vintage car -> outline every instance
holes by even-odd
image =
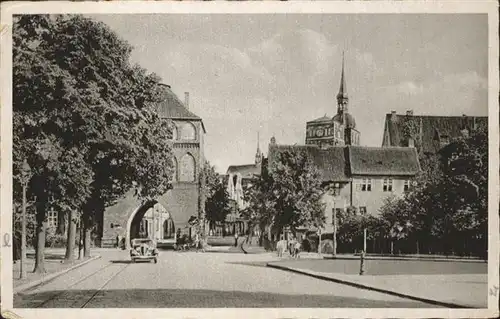
[[[138,260],[146,260],[150,261],[152,260],[157,263],[159,254],[157,249],[156,244],[152,239],[142,238],[136,238],[138,239],[133,239],[131,244],[132,248],[130,250],[130,255],[132,262],[136,262]]]

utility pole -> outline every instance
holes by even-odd
[[[334,225],[333,242],[333,255],[336,256],[337,254],[337,227],[338,229],[337,222],[336,210],[334,207]]]
[[[364,240],[363,251],[366,252],[367,248],[367,230],[368,229],[364,228]]]
[[[26,215],[26,199],[27,185],[30,179],[31,175],[31,169],[26,159],[23,163],[21,170],[22,195],[22,219],[21,242],[21,250],[20,273],[20,279],[26,278],[27,274],[26,273],[26,269],[25,265],[26,261],[26,222],[27,224]]]
[[[152,233],[151,235],[153,240],[154,240],[156,236],[155,235],[156,230],[155,225],[155,207],[153,204],[152,211]]]

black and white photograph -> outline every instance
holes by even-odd
[[[32,318],[65,309],[68,316],[132,318],[152,309],[157,317],[182,316],[206,318],[222,311],[215,317],[252,317],[268,318],[297,316],[312,317],[494,317],[498,315],[498,238],[498,4],[494,0],[433,5],[410,1],[408,6],[377,0],[378,6],[364,1],[355,3],[276,6],[255,3],[238,6],[121,3],[119,9],[108,3],[2,5],[1,204],[2,314],[17,318]],[[75,314],[74,310],[83,308],[93,312]]]

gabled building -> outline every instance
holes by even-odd
[[[279,153],[294,150],[305,151],[308,157],[320,172],[323,186],[334,190],[331,192],[325,192],[322,199],[325,204],[325,211],[326,221],[323,232],[333,232],[333,210],[343,210],[350,206],[357,207],[360,214],[368,214],[377,215],[386,197],[394,195],[401,195],[410,188],[410,181],[420,170],[419,161],[415,148],[405,147],[390,147],[386,148],[358,146],[338,146],[323,148],[316,145],[281,145],[270,143],[268,157],[268,170],[272,171]]]
[[[404,115],[398,114],[394,111],[386,115],[385,120],[382,147],[415,147],[420,157],[436,154],[440,149],[448,144],[453,139],[462,136],[466,136],[479,125],[487,125],[488,117],[458,116],[440,116],[414,115],[412,110],[408,110]]]
[[[181,101],[168,85],[163,85],[162,98],[157,107],[157,111],[160,118],[171,120],[173,127],[173,135],[171,140],[164,143],[172,143],[174,172],[172,184],[173,188],[155,200],[144,204],[131,192],[112,206],[107,208],[103,215],[97,221],[99,226],[98,233],[102,238],[102,246],[107,247],[112,246],[116,241],[117,235],[125,239],[125,246],[129,245],[131,239],[138,237],[148,237],[156,239],[160,243],[169,244],[173,242],[177,233],[192,235],[192,226],[189,221],[193,218],[198,218],[199,212],[204,209],[204,202],[200,190],[199,175],[205,161],[204,152],[204,141],[205,127],[201,118],[189,110],[189,93],[185,93],[185,100]]]

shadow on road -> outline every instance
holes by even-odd
[[[104,290],[93,296],[96,290],[70,290],[43,305],[44,308],[78,308],[85,304],[88,308],[145,308],[149,307],[162,308],[208,308],[245,307],[249,308],[264,307],[273,308],[277,307],[298,308],[332,307],[399,308],[419,308],[436,306],[409,300],[400,302],[364,299],[349,297],[343,297],[327,295],[316,295],[288,294],[261,292],[228,291],[206,290],[177,289],[126,289],[121,290]],[[29,295],[31,294],[15,295],[14,300],[14,308],[35,308],[45,300],[50,299],[62,291],[47,291]],[[91,298],[90,302],[86,303]]]
[[[116,264],[129,264],[134,263],[130,260],[112,260],[109,262]]]
[[[263,261],[259,261],[257,262],[225,262],[226,264],[241,265],[247,266],[260,267],[268,267],[266,266],[268,262],[267,261],[261,262]]]

